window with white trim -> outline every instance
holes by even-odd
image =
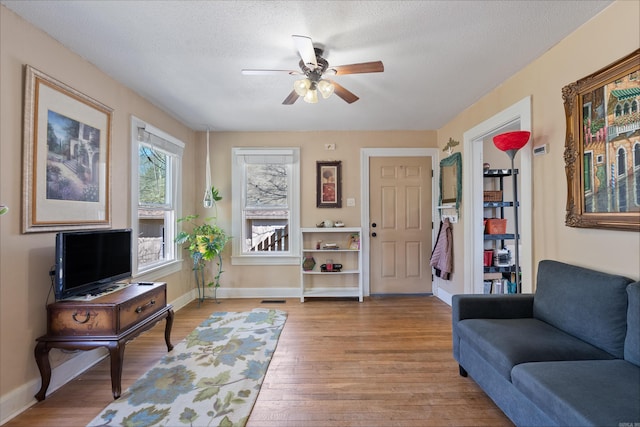
[[[181,269],[179,262],[180,254],[174,241],[176,233],[176,220],[179,215],[180,197],[178,190],[181,186],[181,166],[184,143],[168,134],[139,119],[132,117],[131,133],[132,137],[132,217],[131,222],[135,237],[132,242],[133,260],[133,277],[153,272],[161,276]]]
[[[232,155],[232,201],[233,216],[232,231],[234,241],[232,263],[238,265],[274,265],[299,264],[299,183],[300,179],[299,148],[232,148]]]

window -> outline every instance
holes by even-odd
[[[623,148],[619,148],[617,154],[617,158],[618,170],[617,174],[619,178],[625,176],[626,174],[626,153],[624,149]]]
[[[234,148],[232,152],[233,160],[232,170],[233,216],[232,233],[234,237],[232,264],[243,265],[274,265],[299,264],[299,148]]]
[[[132,228],[134,232],[133,251],[133,276],[154,272],[160,277],[180,269],[179,256],[174,240],[176,229],[176,221],[180,204],[178,189],[181,184],[181,163],[184,146],[182,142],[133,116],[131,129],[132,139]]]

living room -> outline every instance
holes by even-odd
[[[424,130],[279,132],[211,132],[212,181],[224,198],[218,205],[220,226],[232,230],[232,212],[231,151],[233,147],[288,147],[305,145],[301,157],[301,186],[302,226],[311,227],[327,218],[327,209],[316,209],[315,190],[315,161],[327,158],[323,143],[329,139],[337,148],[331,156],[342,161],[342,169],[350,178],[343,181],[343,197],[360,199],[360,156],[363,148],[384,148],[430,149],[441,154],[450,138],[463,142],[465,132],[527,97],[531,98],[532,145],[548,145],[548,154],[534,157],[532,168],[532,260],[534,265],[547,258],[640,279],[640,238],[637,232],[565,226],[567,191],[564,152],[566,126],[562,95],[562,87],[593,73],[638,49],[640,40],[637,28],[640,6],[637,1],[617,0],[559,43],[438,129]],[[131,197],[130,188],[130,116],[139,117],[185,143],[183,161],[182,212],[207,214],[200,206],[203,182],[206,132],[194,130],[117,81],[2,5],[0,11],[1,116],[0,203],[10,206],[10,212],[0,217],[0,330],[3,344],[0,348],[0,413],[4,419],[28,407],[40,385],[40,376],[33,357],[35,339],[46,332],[46,305],[50,285],[49,272],[54,260],[54,233],[23,233],[21,208],[24,194],[22,161],[23,155],[24,65],[30,65],[113,107],[111,166],[111,223],[114,229],[131,226]],[[224,298],[249,296],[263,298],[296,296],[299,291],[299,266],[234,266],[226,252],[224,280],[219,295]],[[456,270],[450,281],[438,281],[439,296],[465,293],[464,275],[460,273],[472,255],[465,253],[464,222],[460,221],[454,231],[454,257]],[[179,272],[160,277],[149,277],[167,283],[167,298],[177,309],[194,298],[194,278],[189,263],[184,263]],[[340,208],[339,219],[354,227],[362,223],[358,206]],[[54,370],[77,357],[53,350],[50,356]],[[460,217],[464,217],[466,208],[463,199]],[[465,157],[463,143],[457,147]],[[530,284],[537,279],[532,271]]]

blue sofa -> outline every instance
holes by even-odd
[[[469,375],[517,426],[595,426],[640,427],[640,282],[632,283],[632,279],[545,259],[538,266],[536,294],[488,295],[454,295],[452,302],[453,354],[459,364],[461,376]]]

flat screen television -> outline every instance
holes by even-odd
[[[56,300],[64,299],[97,292],[109,287],[118,281],[131,277],[132,269],[132,229],[114,229],[110,230],[92,230],[65,232],[56,233],[56,254],[54,287]]]

